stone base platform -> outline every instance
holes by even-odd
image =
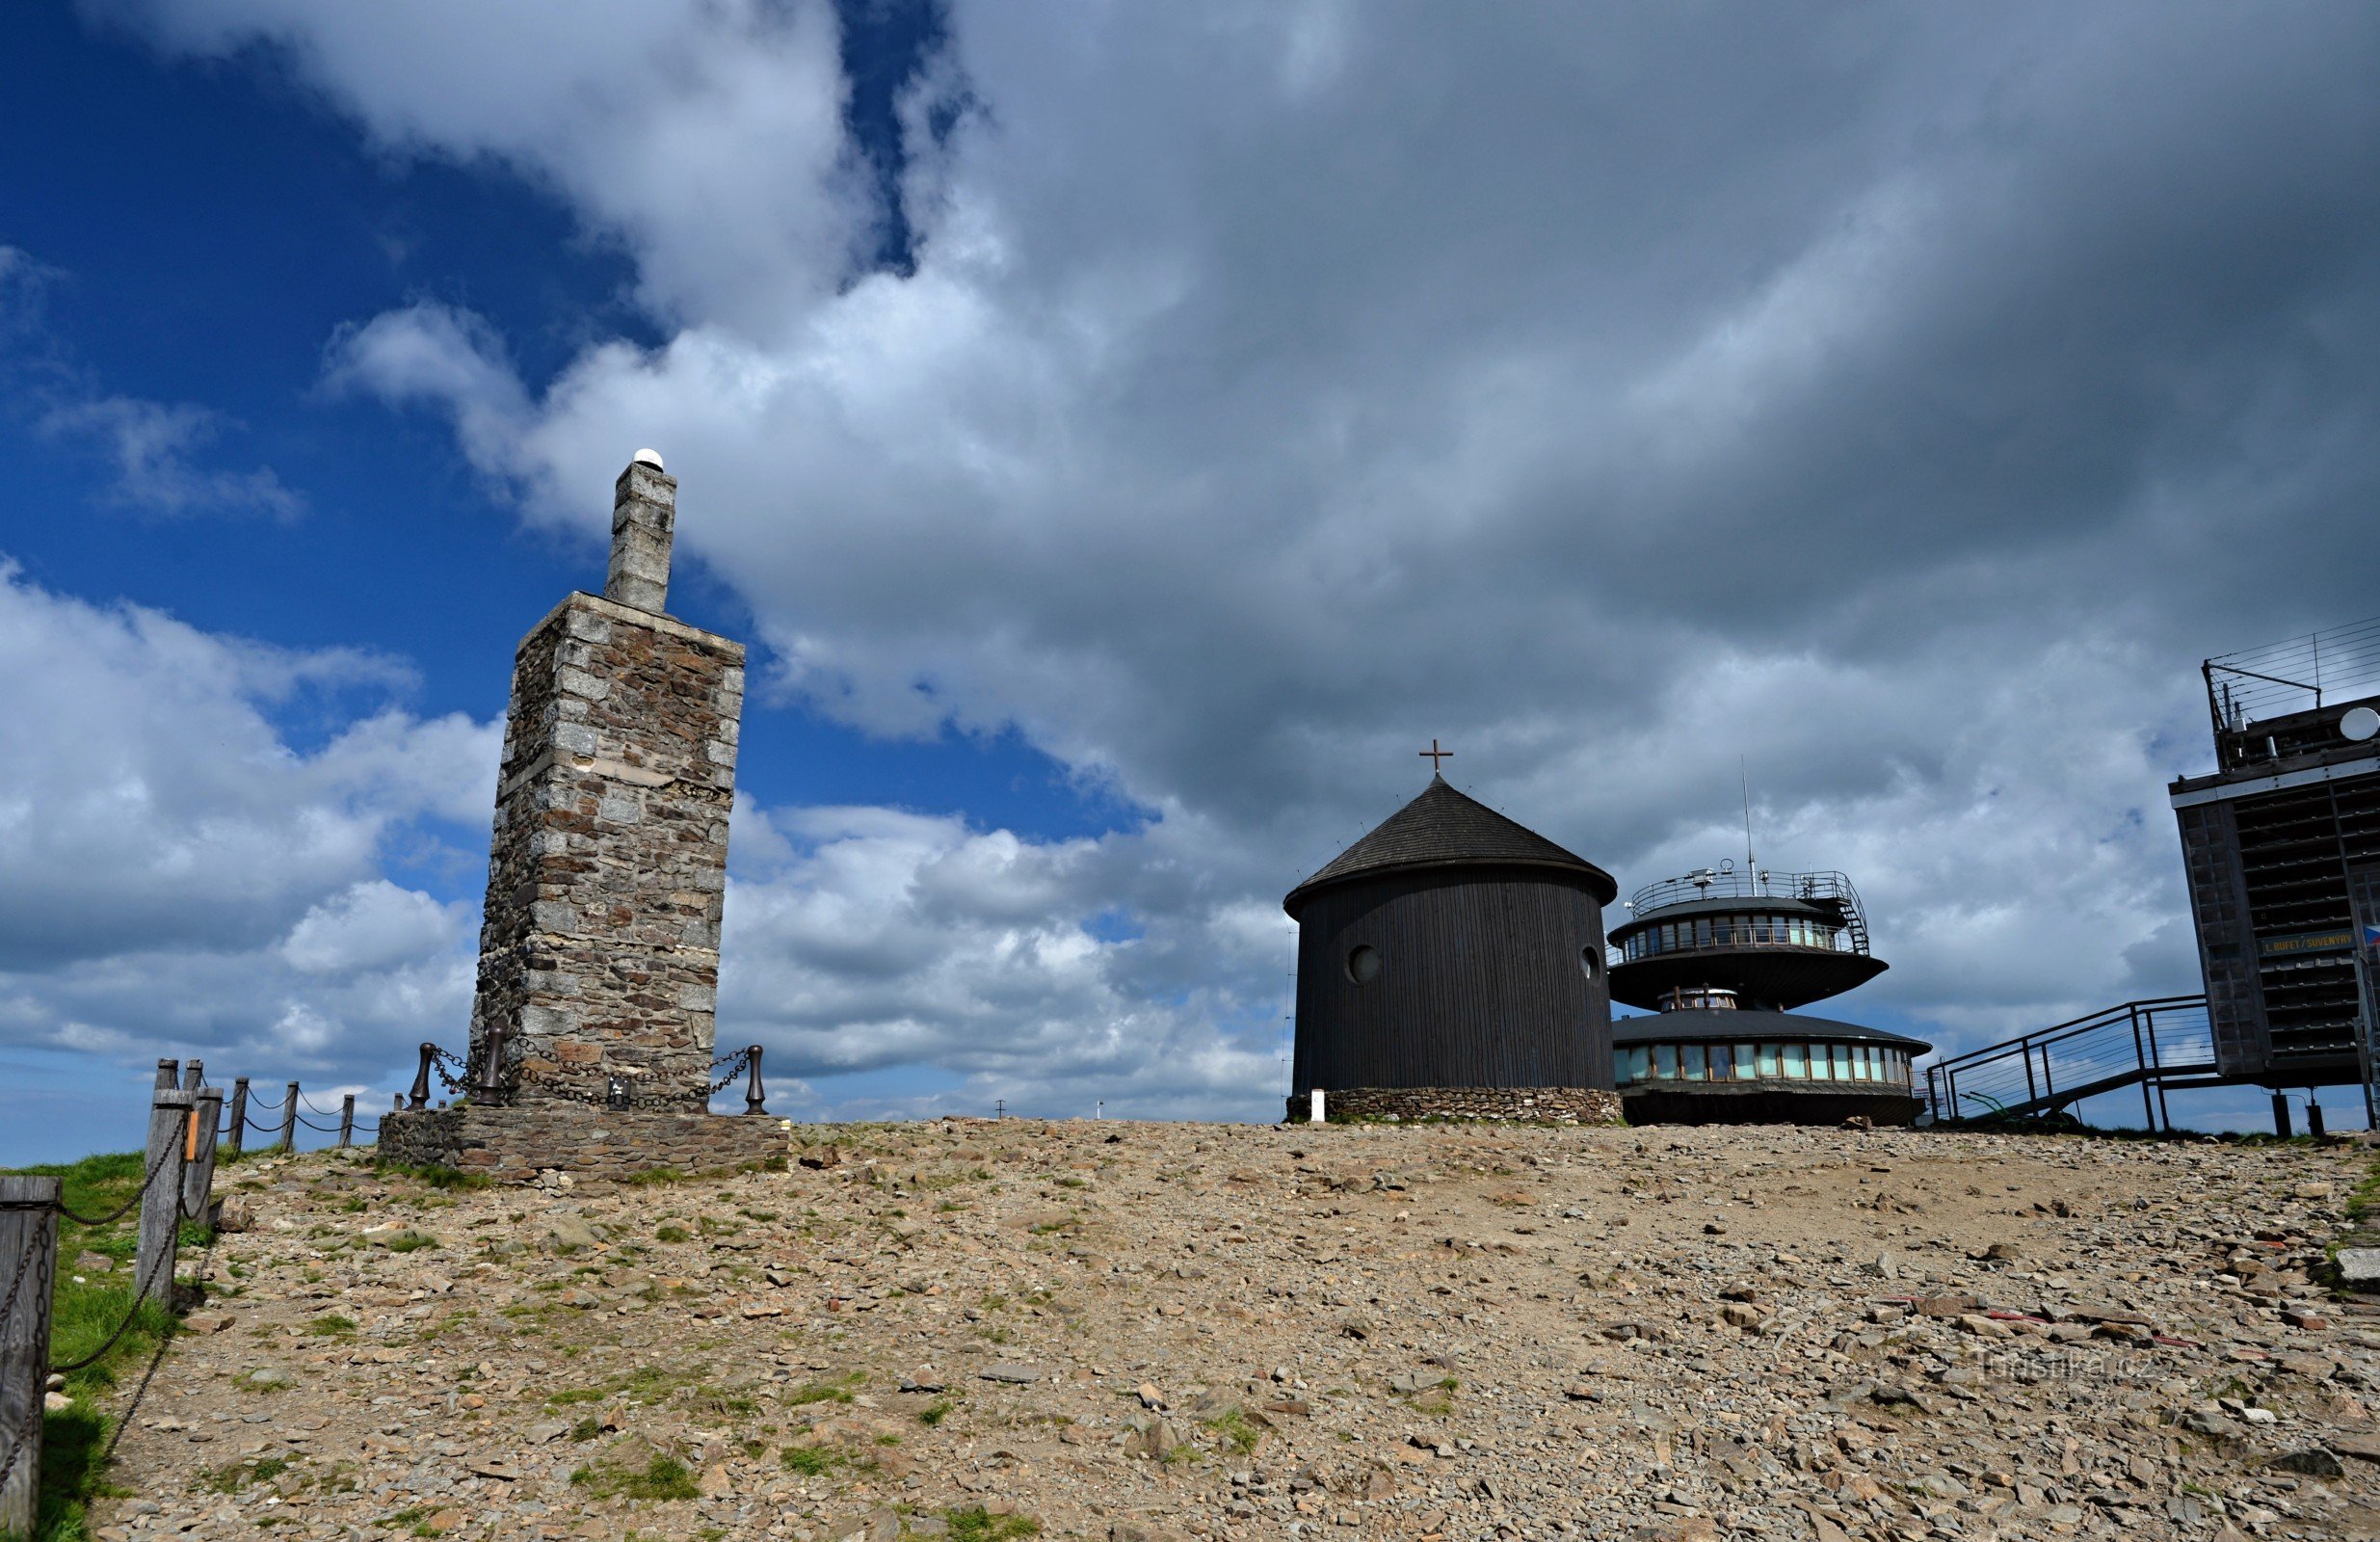
[[[768,1115],[727,1116],[648,1110],[607,1110],[575,1103],[549,1103],[506,1107],[470,1107],[394,1111],[382,1116],[378,1148],[383,1160],[411,1165],[447,1167],[489,1176],[500,1182],[530,1182],[547,1168],[581,1177],[623,1178],[663,1167],[688,1172],[784,1161],[789,1145],[780,1121]]]
[[[1364,1088],[1325,1091],[1325,1115],[1330,1122],[1404,1121],[1422,1119],[1480,1120],[1573,1125],[1618,1125],[1623,1123],[1622,1103],[1616,1092],[1588,1088],[1562,1087]],[[1310,1096],[1299,1095],[1288,1099],[1288,1123],[1305,1123],[1310,1115]]]

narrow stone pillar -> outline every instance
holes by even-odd
[[[572,594],[526,636],[516,652],[493,829],[472,1022],[470,1062],[501,1079],[500,1100],[524,1108],[556,1102],[609,1108],[615,1082],[636,1088],[635,1106],[704,1113],[712,1073],[719,936],[745,664],[743,646],[664,616],[676,485],[646,451],[618,477],[610,578],[604,598]]]
[[[617,603],[655,614],[665,613],[671,567],[676,484],[663,469],[659,454],[642,449],[616,481],[611,548],[604,598]]]

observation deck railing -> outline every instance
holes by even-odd
[[[1869,950],[1868,929],[1862,901],[1847,875],[1838,871],[1785,872],[1765,870],[1733,872],[1706,869],[1649,885],[1636,891],[1627,902],[1632,923],[1647,920],[1671,908],[1711,900],[1793,899],[1838,910],[1842,917],[1843,950],[1866,956]],[[1726,945],[1760,946],[1750,942]]]

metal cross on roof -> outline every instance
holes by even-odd
[[[1452,757],[1455,752],[1441,750],[1434,735],[1430,750],[1416,753],[1421,757],[1432,758],[1434,774],[1440,769],[1442,758]]]

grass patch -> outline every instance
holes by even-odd
[[[699,1487],[686,1466],[673,1457],[654,1454],[642,1469],[605,1458],[573,1471],[569,1481],[595,1499],[620,1498],[643,1501],[689,1500],[699,1497]]]
[[[691,1392],[686,1402],[691,1411],[722,1417],[747,1416],[757,1412],[759,1404],[751,1396],[711,1386],[701,1386]]]
[[[1040,1522],[1033,1517],[1016,1514],[995,1516],[978,1505],[943,1511],[942,1517],[949,1527],[948,1534],[953,1542],[1006,1542],[1006,1539],[1038,1536],[1042,1529]]]
[[[787,1405],[796,1407],[829,1401],[847,1404],[853,1400],[853,1389],[864,1384],[864,1373],[856,1371],[826,1381],[812,1382],[787,1393],[783,1398]]]
[[[380,1176],[408,1179],[431,1188],[440,1190],[480,1190],[492,1186],[493,1180],[488,1175],[440,1166],[419,1166],[390,1162],[377,1163],[377,1171]]]
[[[780,1464],[789,1471],[806,1476],[823,1476],[845,1460],[839,1453],[826,1448],[812,1445],[786,1446],[780,1453]]]
[[[382,1244],[388,1252],[402,1254],[427,1249],[436,1249],[442,1246],[436,1238],[423,1233],[408,1230],[390,1236]]]
[[[680,1170],[668,1166],[658,1166],[630,1175],[621,1181],[630,1185],[644,1187],[664,1186],[686,1182],[688,1175]]]
[[[1202,1422],[1230,1449],[1243,1455],[1253,1452],[1262,1440],[1262,1431],[1236,1406]]]
[[[2380,1159],[2375,1159],[2367,1167],[2364,1177],[2345,1201],[2343,1208],[2346,1217],[2360,1226],[2380,1225]]]
[[[664,1399],[689,1377],[698,1379],[707,1371],[706,1366],[693,1365],[681,1374],[654,1366],[646,1366],[591,1386],[562,1390],[544,1398],[547,1407],[557,1409],[605,1401],[615,1396],[650,1405]]]
[[[939,1399],[920,1410],[917,1416],[919,1422],[929,1427],[939,1426],[956,1406],[952,1400]]]
[[[692,1234],[684,1227],[674,1224],[665,1224],[657,1227],[654,1235],[660,1242],[673,1244],[681,1243],[691,1240]]]
[[[294,1458],[275,1456],[200,1471],[196,1484],[199,1489],[228,1495],[258,1483],[269,1482],[295,1466]]]
[[[309,1335],[340,1337],[352,1337],[357,1330],[358,1325],[354,1319],[338,1314],[328,1314],[309,1320],[305,1330]]]

